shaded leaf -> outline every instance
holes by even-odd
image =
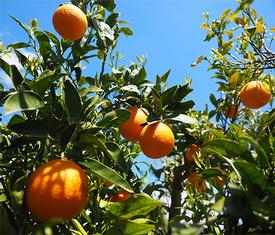
[[[82,106],[81,100],[78,92],[74,85],[68,80],[65,80],[63,86],[63,98],[65,103],[66,109],[70,118],[73,122],[78,122],[80,118],[80,114]]]
[[[150,212],[154,210],[163,204],[159,201],[155,200],[144,194],[133,194],[128,200],[116,203],[111,204],[109,208],[109,211],[114,215],[119,217],[123,219],[129,219],[135,216],[142,215],[146,215]]]
[[[126,180],[115,171],[107,166],[96,160],[92,159],[88,159],[88,161],[86,162],[81,162],[80,164],[86,167],[92,171],[92,173],[101,178],[107,180],[116,185],[130,192],[133,192],[133,190]]]
[[[45,105],[44,104],[41,98],[35,93],[31,91],[24,91],[22,92],[16,92],[11,94],[7,99],[4,104],[4,112],[6,115],[15,112],[26,111],[31,110],[35,110],[43,107]]]

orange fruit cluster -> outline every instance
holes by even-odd
[[[175,141],[173,132],[170,127],[166,124],[160,121],[154,122],[145,126],[140,125],[147,121],[147,116],[145,112],[140,108],[133,107],[128,109],[131,113],[129,120],[122,124],[119,128],[120,133],[126,140],[131,141],[139,141],[141,149],[147,157],[155,159],[163,157],[169,154],[173,150]]]
[[[240,99],[244,106],[251,109],[257,109],[262,107],[268,103],[271,97],[271,93],[268,87],[267,87],[260,81],[252,81],[243,86],[239,93]]]
[[[25,193],[25,199],[27,207],[32,214],[42,221],[45,221],[53,219],[59,219],[63,221],[69,220],[78,215],[85,206],[87,201],[89,182],[88,177],[81,167],[69,160],[63,160],[53,160],[48,162],[41,166],[28,178]]]
[[[88,23],[85,13],[79,8],[76,6],[72,4],[64,4],[60,6],[59,6],[54,13],[52,20],[53,25],[57,33],[61,35],[64,38],[68,40],[72,40],[72,41],[80,39],[85,33],[87,29]]]

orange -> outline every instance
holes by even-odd
[[[52,160],[39,167],[28,179],[25,194],[25,201],[28,208],[31,213],[42,221],[45,221],[53,219],[59,219],[63,221],[69,220],[78,215],[85,206],[87,201],[88,191],[88,183],[89,181],[87,176],[80,166],[69,160]]]
[[[224,187],[225,185],[225,181],[222,177],[218,176],[216,176],[215,178],[214,176],[214,180],[220,187]]]
[[[236,106],[234,105],[230,105],[229,108],[228,108],[224,111],[224,115],[228,118],[237,118],[237,117],[239,114],[240,110],[236,108]]]
[[[55,12],[52,19],[53,25],[58,34],[59,34],[64,38],[68,40],[72,40],[72,41],[80,39],[85,33],[87,29],[88,24],[86,16],[82,10],[76,6],[72,4],[65,4],[58,7]]]
[[[206,185],[204,181],[200,183],[199,181],[200,179],[199,175],[197,173],[193,172],[188,178],[188,182],[192,184],[197,191],[201,193],[205,191],[206,189]]]
[[[103,182],[106,187],[109,187],[113,185],[113,183],[107,180],[103,180],[105,181]]]
[[[121,125],[119,126],[119,130],[121,134],[126,140],[131,141],[138,141],[140,134],[143,128],[144,127],[139,124],[145,123],[147,120],[147,114],[140,108],[132,107],[127,109],[129,110],[127,111],[131,112],[130,118],[125,122]]]
[[[190,144],[192,145],[188,146],[185,154],[187,159],[190,161],[191,161],[195,160],[193,158],[194,154],[198,153],[200,151],[200,147],[199,146],[195,144]]]
[[[141,149],[143,152],[147,157],[155,159],[163,157],[168,154],[173,150],[174,146],[175,138],[174,140],[174,135],[170,127],[166,124],[159,121],[158,121],[144,127],[141,132],[139,141]]]
[[[239,94],[241,102],[242,102],[245,107],[252,109],[257,109],[262,107],[267,104],[271,97],[271,93],[268,87],[264,86],[264,84],[260,81],[252,81],[248,83],[243,87],[242,88]]]
[[[118,202],[125,201],[130,198],[132,194],[126,191],[120,191],[118,192],[113,196],[110,198],[110,202]]]

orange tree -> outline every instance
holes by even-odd
[[[190,234],[273,234],[275,230],[275,218],[274,214],[275,204],[275,177],[274,173],[275,141],[275,112],[272,105],[274,94],[274,71],[275,59],[272,47],[274,28],[269,28],[262,17],[258,16],[256,10],[251,7],[253,0],[241,1],[239,6],[234,12],[230,9],[224,11],[219,19],[211,21],[208,14],[204,15],[205,20],[200,27],[207,31],[205,41],[217,39],[217,49],[212,49],[209,57],[202,55],[190,66],[194,67],[203,61],[209,62],[209,70],[213,71],[212,79],[217,80],[219,95],[211,94],[212,111],[207,107],[205,111],[190,111],[189,115],[199,120],[184,130],[178,130],[180,134],[178,145],[183,145],[182,149],[178,146],[176,154],[164,162],[163,168],[159,169],[151,168],[151,172],[159,179],[159,183],[153,183],[147,186],[145,191],[150,192],[158,189],[160,198],[164,195],[172,201],[166,205],[169,216],[169,233],[176,234],[183,232]],[[195,150],[190,151],[191,146],[196,146]],[[262,111],[254,110],[263,107]]]
[[[144,132],[143,147],[148,155],[158,158],[177,150],[174,144],[177,131],[173,132],[174,126],[191,121],[184,115],[195,103],[185,98],[191,91],[188,83],[168,88],[167,81],[170,70],[161,76],[156,76],[155,82],[146,80],[145,59],[141,57],[137,58],[137,63],[133,63],[128,66],[119,64],[120,53],[115,49],[121,33],[127,36],[133,35],[131,29],[126,26],[127,22],[121,19],[115,9],[114,0],[78,0],[61,6],[49,16],[56,30],[63,38],[52,32],[39,29],[37,20],[33,20],[27,25],[12,17],[28,35],[28,42],[17,42],[1,48],[2,55],[13,53],[19,59],[22,69],[7,63],[3,57],[0,58],[0,67],[10,78],[13,84],[13,88],[7,89],[0,83],[0,101],[5,115],[11,115],[0,127],[1,191],[1,211],[0,234],[145,234],[158,231],[163,223],[163,204],[143,192],[146,174],[137,174],[144,171],[135,159],[141,152],[138,141],[141,130],[148,124],[148,131]],[[101,66],[91,74],[86,74],[83,68],[85,63],[95,61]],[[142,113],[136,122],[134,116],[138,107]],[[35,56],[27,57],[21,49],[30,51]],[[155,141],[151,147],[151,138]],[[124,139],[125,133],[130,136]],[[169,131],[169,139],[165,136]]]
[[[237,11],[226,10],[219,20],[210,21],[207,13],[202,27],[207,30],[206,41],[217,39],[218,48],[212,50],[212,57],[200,56],[192,67],[205,60],[210,64],[209,69],[215,72],[213,78],[217,80],[221,94],[218,98],[213,94],[209,95],[214,110],[191,111],[194,102],[185,98],[191,91],[189,83],[167,87],[168,71],[153,82],[146,79],[145,61],[143,57],[137,58],[137,62],[128,66],[119,64],[120,53],[115,50],[120,34],[130,36],[132,32],[119,17],[113,0],[75,0],[71,2],[78,8],[67,5],[55,12],[53,21],[56,31],[64,38],[60,39],[55,33],[39,29],[34,19],[29,26],[12,17],[29,36],[28,42],[18,42],[1,49],[3,54],[15,53],[24,69],[19,69],[0,58],[0,66],[11,79],[14,87],[8,90],[0,85],[0,102],[6,114],[11,114],[9,120],[0,126],[1,189],[1,234],[152,234],[253,233],[274,234],[275,187],[274,182],[274,130],[275,114],[272,108],[272,95],[274,91],[274,78],[270,70],[274,68],[275,59],[272,50],[272,31],[251,6],[252,0],[241,1]],[[157,169],[149,165],[148,171],[137,162],[136,157],[142,152],[152,158],[162,158],[162,167]],[[85,74],[83,63],[99,61],[101,65],[93,74]],[[149,170],[158,180],[146,185],[144,179]],[[267,102],[271,103],[263,113],[249,109],[262,106]],[[21,52],[22,47],[34,53],[34,57],[27,57]],[[188,149],[196,144],[196,150],[191,154]],[[246,85],[256,80],[256,85]],[[57,158],[60,165],[53,164]]]

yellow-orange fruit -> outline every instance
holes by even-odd
[[[194,159],[194,154],[198,153],[200,151],[200,147],[199,146],[195,144],[190,144],[192,145],[188,146],[185,154],[187,159],[190,161],[193,161]]]
[[[236,106],[234,105],[232,105],[224,111],[224,115],[228,118],[237,118],[239,114],[240,110],[236,108]]]
[[[118,192],[113,196],[110,198],[110,202],[118,202],[125,201],[130,198],[132,194],[126,191],[120,191]]]
[[[204,181],[200,183],[199,181],[200,179],[199,175],[197,173],[193,172],[188,178],[188,182],[193,185],[196,190],[201,193],[205,191],[206,189],[206,185]]]
[[[104,180],[104,185],[107,187],[109,187],[113,185],[113,183],[107,180]]]
[[[222,177],[218,176],[216,176],[215,178],[214,176],[214,180],[220,187],[224,187],[225,185],[225,181]]]
[[[28,179],[25,191],[25,200],[27,207],[32,214],[42,221],[45,221],[53,219],[59,219],[63,221],[69,220],[78,215],[85,206],[87,201],[88,193],[89,181],[87,176],[80,166],[69,160],[52,160],[39,167]]]
[[[53,25],[58,34],[59,34],[64,38],[70,40],[77,40],[81,38],[85,33],[87,29],[88,24],[86,16],[82,10],[76,6],[72,4],[65,4],[58,7],[55,12],[52,19]]]
[[[242,102],[245,107],[252,109],[257,109],[262,107],[268,103],[271,97],[271,93],[269,89],[260,81],[252,81],[248,83],[243,87],[242,88],[239,94],[241,102]]]
[[[171,129],[168,125],[159,121],[145,126],[141,132],[139,140],[140,145],[141,149],[143,152],[147,157],[155,159],[163,157],[168,154],[173,150],[174,146],[175,138],[174,140],[174,135]]]
[[[119,130],[121,134],[126,140],[131,141],[138,141],[139,139],[140,134],[143,128],[144,127],[139,124],[145,123],[147,120],[147,114],[140,108],[132,107],[127,109],[129,110],[127,111],[131,112],[130,118],[125,122],[123,124],[119,126]]]

